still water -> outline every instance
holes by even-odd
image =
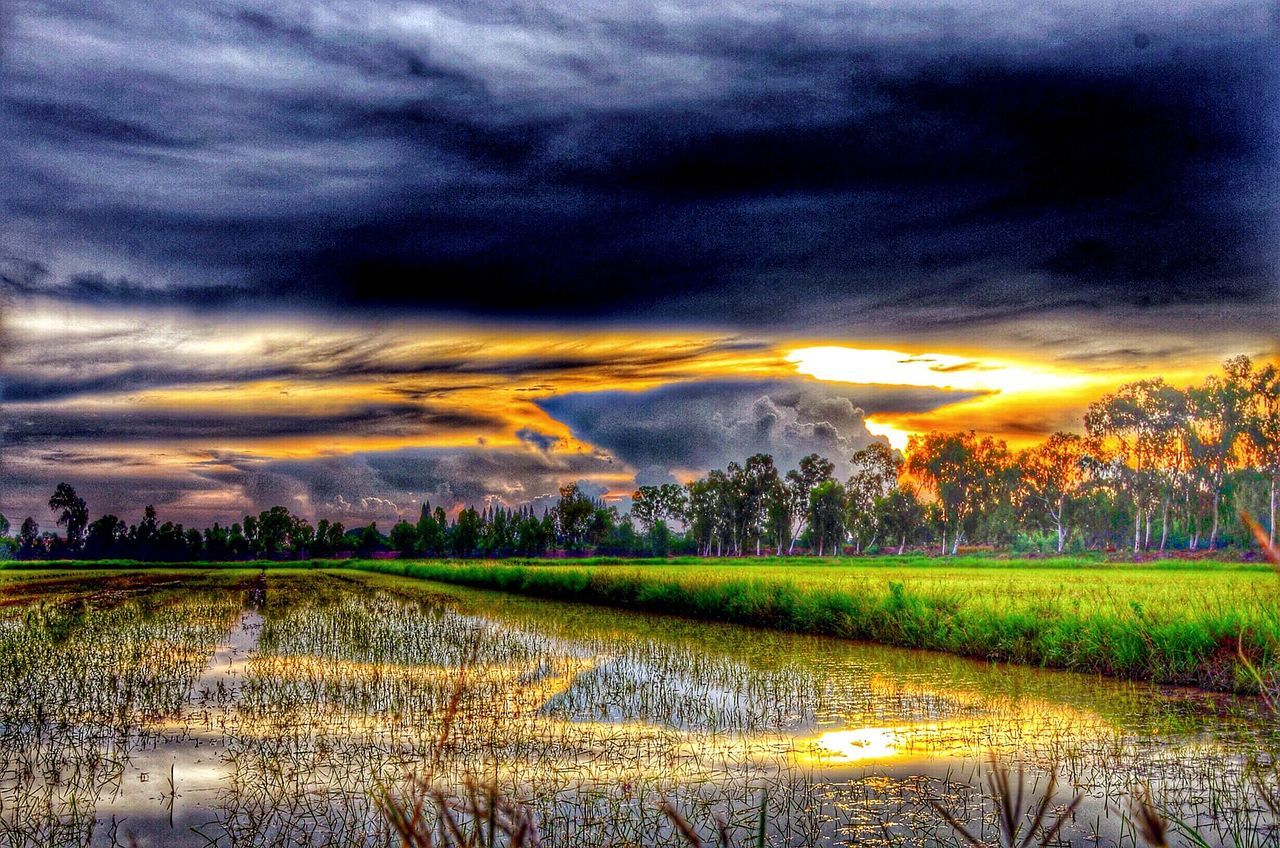
[[[400,845],[378,802],[405,803],[421,785],[464,796],[466,783],[487,785],[532,811],[545,845],[685,845],[659,806],[668,801],[709,843],[723,826],[735,844],[753,844],[762,809],[770,845],[950,845],[964,842],[939,807],[982,840],[997,840],[996,807],[986,788],[993,755],[1024,788],[1023,809],[1037,807],[1053,773],[1058,781],[1048,821],[1082,796],[1057,838],[1064,845],[1137,845],[1130,795],[1141,786],[1170,818],[1173,844],[1280,845],[1273,808],[1280,794],[1274,757],[1280,741],[1273,719],[1255,699],[1176,690],[851,643],[486,594],[382,576],[329,572],[225,572],[51,580],[36,592],[6,581],[0,597],[0,846]]]

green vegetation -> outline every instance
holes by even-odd
[[[1217,689],[1250,689],[1252,682],[1239,666],[1238,648],[1257,668],[1275,670],[1280,634],[1276,578],[1269,566],[1218,562],[1189,565],[1177,561],[1124,565],[1064,559],[1040,561],[965,558],[947,561],[889,557],[857,560],[852,564],[813,564],[812,560],[700,561],[693,567],[675,564],[615,565],[601,562],[501,564],[437,561],[376,561],[352,563],[349,567],[461,585],[543,597],[941,651],[967,656]]]
[[[103,844],[309,846],[691,845],[688,834],[711,834],[711,845],[967,845],[963,832],[992,834],[994,798],[1004,798],[1033,830],[1045,798],[1078,808],[1064,823],[1063,844],[1134,845],[1131,821],[1112,814],[1149,795],[1168,819],[1192,822],[1209,845],[1271,846],[1276,776],[1258,769],[1273,761],[1275,727],[1254,699],[1212,698],[1149,686],[744,627],[570,605],[351,569],[159,568],[4,571],[0,583],[0,754],[11,767],[0,776],[3,845],[23,846]],[[697,573],[700,569],[581,564],[527,568],[529,572]],[[987,559],[970,567],[993,580],[1029,569]],[[1254,568],[1215,564],[1213,577],[1252,579]],[[944,572],[877,559],[884,574]],[[851,568],[800,568],[813,583]],[[726,573],[777,569],[777,562],[754,569],[716,562]],[[517,839],[521,821],[536,827],[537,839]],[[1002,768],[1009,784],[983,789]],[[1042,573],[1072,575],[1064,561]],[[34,591],[61,580],[57,593]],[[1195,574],[1175,567],[1160,576]]]
[[[1222,690],[1252,691],[1258,682],[1240,661],[1240,652],[1268,680],[1280,669],[1280,586],[1270,565],[1221,561],[1164,560],[1135,564],[1079,556],[1033,560],[980,556],[937,558],[906,556],[817,561],[809,558],[630,560],[599,558],[568,561],[525,560],[503,563],[469,560],[272,561],[210,564],[211,568],[336,569],[384,573],[483,589],[796,632],[947,652],[963,656]],[[184,572],[169,565],[118,561],[95,562],[92,572],[73,562],[11,563],[0,569],[0,587],[18,572],[45,579],[51,589],[106,571],[140,568],[181,576]]]

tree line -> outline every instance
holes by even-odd
[[[924,544],[954,554],[962,544],[1042,552],[1095,549],[1167,550],[1175,544],[1192,550],[1249,544],[1240,511],[1263,516],[1273,544],[1276,536],[1277,484],[1280,479],[1280,368],[1239,356],[1197,385],[1179,389],[1158,378],[1130,382],[1088,406],[1082,433],[1056,432],[1039,444],[1015,453],[1001,440],[971,432],[932,432],[910,437],[905,456],[877,442],[850,456],[853,472],[845,482],[836,479],[834,462],[813,453],[785,473],[768,453],[757,454],[684,484],[639,486],[627,514],[583,493],[576,483],[561,487],[557,503],[537,515],[532,507],[464,507],[451,519],[443,508],[424,504],[416,521],[400,520],[385,535],[373,524],[353,530],[323,518],[314,525],[279,505],[226,527],[192,528],[160,520],[151,505],[136,526],[108,514],[90,523],[86,502],[67,483],[58,484],[48,504],[63,532],[42,531],[33,517],[26,518],[11,538],[9,522],[0,515],[0,553],[24,559],[58,558],[178,561],[353,556],[508,557],[591,552],[622,556],[685,554],[728,556],[811,553],[819,556],[906,549]]]

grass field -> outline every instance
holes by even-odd
[[[1280,648],[1280,581],[1270,566],[1240,563],[1170,561],[1130,565],[1064,560],[921,559],[884,557],[817,564],[812,560],[716,560],[686,564],[394,562],[360,562],[349,567],[524,594],[951,652],[962,655],[1209,688],[1247,690],[1258,684],[1238,661],[1239,650],[1267,676],[1276,670]]]
[[[1174,560],[1132,564],[1070,558],[1035,560],[984,558],[879,557],[824,561],[799,558],[669,561],[375,561],[233,564],[240,567],[333,567],[385,573],[534,596],[942,651],[967,656],[1224,690],[1254,690],[1260,681],[1238,660],[1241,653],[1270,680],[1280,666],[1280,579],[1269,564]],[[94,564],[44,563],[29,576],[75,575],[85,569],[138,567],[126,561]],[[0,571],[0,589],[20,573],[11,567]]]

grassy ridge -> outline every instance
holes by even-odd
[[[101,569],[278,568],[336,568],[385,573],[558,600],[564,600],[948,652],[960,655],[1216,689],[1250,689],[1253,681],[1238,668],[1237,645],[1263,671],[1280,669],[1280,583],[1269,565],[1237,562],[1167,560],[1134,564],[1086,558],[1020,560],[981,556],[940,559],[908,556],[819,561],[811,559],[666,560],[402,561],[398,560],[149,564],[128,561],[14,563],[0,570],[0,586],[18,577],[18,570],[67,574]]]
[[[1069,571],[1062,565],[1005,565],[1000,569],[935,561],[928,572],[913,564],[879,562],[836,565],[720,564],[638,566],[378,561],[351,563],[350,568],[535,596],[949,652],[960,655],[1209,688],[1248,690],[1252,682],[1237,666],[1237,643],[1257,666],[1274,670],[1280,641],[1276,578],[1267,567],[1216,563],[1193,571],[1181,566],[1084,565]]]

